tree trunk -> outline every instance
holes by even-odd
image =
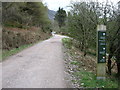
[[[86,51],[84,51],[84,58],[86,55]]]
[[[118,72],[117,72],[119,79],[120,77],[120,61],[116,61],[117,63],[117,68]]]
[[[116,61],[117,63],[117,67],[118,73],[117,71],[118,81],[118,89],[120,90],[120,61]]]
[[[84,40],[82,40],[81,49],[82,52],[84,49]]]
[[[84,45],[82,41],[81,47],[81,51],[83,51],[84,47]]]
[[[108,74],[112,75],[111,74],[111,60],[112,56],[113,55],[109,54],[108,59]]]

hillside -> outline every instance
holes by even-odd
[[[48,10],[48,16],[50,20],[54,20],[54,19],[56,12],[52,10]]]
[[[47,10],[47,6],[46,8],[42,2],[37,3],[35,2],[7,2],[9,3],[4,2],[3,4],[2,2],[2,14],[3,28],[2,32],[3,36],[2,35],[3,40],[2,47],[4,50],[10,50],[14,48],[18,48],[23,45],[35,43],[40,40],[43,40],[49,38],[51,32],[50,21],[48,17]]]

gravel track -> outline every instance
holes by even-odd
[[[65,79],[65,72],[64,61],[63,57],[62,44],[61,39],[66,36],[56,35],[51,38],[26,49],[17,54],[12,56],[5,60],[2,64],[2,87],[5,88],[65,88],[69,87],[66,80]]]

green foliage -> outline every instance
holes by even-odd
[[[77,61],[73,61],[69,64],[77,65],[81,64]]]
[[[68,64],[75,65],[76,65],[77,68],[74,70],[72,74],[73,74],[73,77],[74,75],[77,79],[71,81],[74,83],[78,83],[80,86],[85,88],[85,90],[93,90],[95,88],[104,88],[101,90],[107,89],[105,90],[110,90],[108,89],[113,88],[111,90],[114,88],[116,88],[116,90],[117,90],[118,86],[118,82],[117,79],[116,79],[113,77],[106,76],[106,80],[98,80],[97,81],[96,76],[93,72],[85,70],[82,68],[82,64],[80,63],[83,62],[75,59],[75,58],[71,58],[74,60],[69,62],[71,63]],[[64,38],[62,39],[64,46],[65,44],[65,47],[71,50],[72,49],[68,47],[72,47],[73,44],[71,44],[71,40],[68,38]],[[75,54],[71,54],[71,53],[75,53],[78,49],[77,50],[70,52],[69,52],[72,57],[75,57]],[[88,89],[91,88],[93,89]]]
[[[72,46],[72,40],[68,38],[63,38],[62,41],[65,46],[65,47],[70,49]]]
[[[83,71],[77,72],[75,72],[74,75],[82,79],[76,81],[79,82],[80,85],[84,87],[95,88],[118,88],[118,84],[116,79],[112,78],[106,78],[106,80],[98,80],[96,79],[96,75],[94,73],[85,71],[81,70]]]
[[[116,59],[117,67],[119,75],[120,77],[120,54],[119,56],[120,50],[120,1],[118,4],[118,8],[117,8],[107,1],[106,3],[92,2],[76,2],[72,3],[71,8],[71,10],[72,11],[68,12],[68,16],[66,22],[66,26],[60,30],[64,33],[68,33],[65,35],[68,35],[74,39],[79,42],[79,44],[77,43],[74,44],[78,44],[78,48],[80,48],[80,50],[84,52],[84,57],[87,53],[89,54],[96,55],[95,52],[90,52],[89,49],[93,49],[93,51],[96,51],[96,36],[97,28],[96,28],[98,24],[103,24],[107,26],[107,53],[109,53],[109,59],[110,59],[114,56]]]
[[[59,9],[56,14],[55,17],[55,19],[58,23],[59,27],[61,27],[65,25],[66,17],[66,11],[62,9],[64,8],[59,8]]]
[[[119,56],[120,50],[120,12],[119,14],[120,10],[120,6],[119,8],[120,4],[119,2],[118,4],[118,9],[112,10],[115,12],[111,15],[113,16],[108,19],[110,19],[107,23],[107,43],[109,55],[108,64],[109,67],[108,68],[110,75],[111,73],[111,68],[112,70],[111,66],[111,62],[110,64],[111,61],[112,56],[113,57],[117,58],[115,59],[117,64],[118,75],[120,78],[120,54]]]
[[[50,22],[47,15],[49,14],[47,14],[47,10],[48,10],[46,6],[44,6],[42,2],[3,2],[2,4],[2,8],[3,16],[2,14],[3,25],[6,26],[12,27],[23,28],[27,28],[33,26],[40,27],[44,28],[46,26],[51,26],[49,25],[50,23]]]
[[[92,9],[94,9],[89,6],[91,5],[84,2],[79,2],[81,3],[77,3],[73,4],[71,12],[69,12],[68,17],[68,22],[67,27],[68,25],[68,30],[69,36],[79,41],[80,45],[80,49],[85,52],[86,55],[86,53],[89,45],[89,48],[96,47],[96,31],[97,23],[96,23],[97,21],[95,17],[97,16]]]

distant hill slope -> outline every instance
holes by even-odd
[[[49,10],[48,11],[48,16],[50,20],[54,20],[54,19],[56,12],[57,11]]]

